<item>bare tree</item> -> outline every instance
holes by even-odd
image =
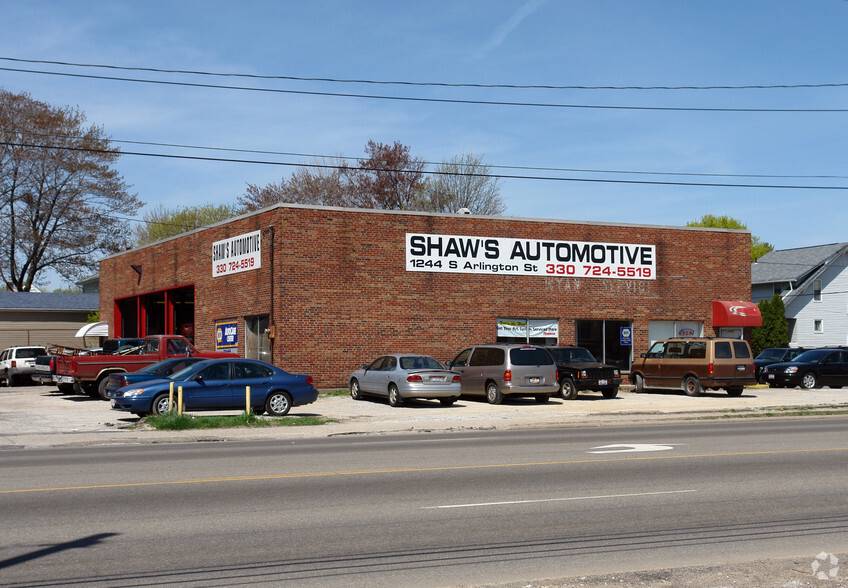
[[[309,166],[297,168],[288,180],[282,179],[280,183],[271,183],[264,187],[249,183],[245,194],[239,197],[238,204],[242,212],[250,212],[279,203],[292,203],[334,206],[354,206],[345,175],[347,166],[341,158],[334,159],[322,159]]]
[[[357,205],[364,208],[407,210],[415,209],[415,204],[420,198],[420,193],[424,186],[424,174],[425,162],[419,158],[410,156],[410,148],[396,141],[392,146],[370,140],[365,148],[368,158],[360,161],[359,168],[346,171]]]
[[[480,157],[468,153],[452,157],[452,158],[441,163],[428,180],[423,191],[423,200],[417,209],[435,212],[454,213],[461,209],[469,209],[472,214],[489,215],[501,215],[506,207],[500,195],[500,180],[492,176],[490,166],[484,163]]]
[[[0,275],[8,288],[29,292],[41,272],[51,269],[70,282],[96,271],[100,256],[126,248],[128,243],[129,223],[126,217],[134,215],[142,205],[135,195],[130,194],[121,176],[112,167],[119,157],[119,151],[111,146],[101,127],[85,125],[85,116],[77,108],[58,108],[33,99],[26,93],[17,94],[0,90]]]
[[[467,207],[473,214],[490,215],[502,214],[506,208],[500,196],[500,180],[491,175],[491,169],[480,157],[470,154],[456,156],[442,163],[427,180],[426,162],[410,154],[410,148],[396,141],[391,145],[376,142],[372,140],[365,147],[367,158],[358,161],[358,166],[350,166],[340,157],[330,160],[322,160],[296,170],[290,178],[262,187],[250,184],[238,201],[241,212],[250,212],[278,203],[295,203],[379,209],[410,210],[453,213]]]

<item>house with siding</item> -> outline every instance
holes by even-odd
[[[775,294],[780,294],[786,308],[785,315],[789,322],[790,345],[809,347],[848,345],[848,251],[848,242],[808,247],[773,251],[765,255],[751,265],[752,289],[752,301],[756,303],[763,299],[769,299]]]
[[[99,309],[99,293],[53,293],[31,292],[0,292],[0,350],[11,346],[56,344],[74,347],[85,347],[84,342],[75,336],[80,328],[86,324],[90,313]]]

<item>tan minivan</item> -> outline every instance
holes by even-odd
[[[730,396],[740,396],[745,386],[756,385],[754,362],[749,345],[746,341],[738,339],[706,337],[702,338],[672,338],[655,342],[647,353],[643,354],[631,366],[630,378],[638,393],[650,388],[682,389],[690,396],[698,396],[706,389],[724,388]]]

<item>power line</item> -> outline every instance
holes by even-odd
[[[848,190],[848,186],[781,185],[777,184],[745,184],[661,181],[655,180],[636,180],[539,176],[508,174],[488,174],[468,172],[456,172],[422,171],[421,173],[429,175],[437,175],[527,180],[621,184],[646,185],[683,186],[725,188],[790,189],[817,190]],[[344,166],[315,163],[303,163],[196,156],[126,151],[112,151],[63,146],[41,145],[0,141],[0,145],[12,147],[20,147],[115,154],[175,159],[233,163],[328,169],[344,169]],[[395,169],[373,170],[397,173],[419,173],[415,170]]]
[[[784,179],[796,178],[811,179],[848,179],[848,176],[836,175],[774,174],[727,174],[695,172],[670,172],[598,169],[505,165],[482,163],[480,164],[462,164],[471,167],[486,167],[492,169],[504,169],[584,173],[627,175],[643,175],[697,177],[763,178]],[[160,147],[269,155],[278,155],[292,157],[299,157],[328,160],[361,161],[358,157],[335,155],[331,156],[327,155],[293,152],[191,145],[160,142],[114,139],[110,138],[109,142],[116,143]],[[78,136],[64,135],[26,131],[12,131],[0,128],[0,132],[16,132],[36,137],[67,139],[78,140],[83,138]],[[446,162],[423,161],[424,165],[437,166]]]
[[[641,86],[600,86],[578,85],[547,85],[475,83],[425,82],[393,80],[348,79],[323,77],[309,77],[221,72],[143,67],[120,66],[105,64],[93,64],[58,61],[0,57],[0,60],[22,63],[56,65],[72,67],[109,69],[124,71],[137,71],[161,73],[271,80],[278,80],[351,84],[391,85],[427,87],[506,89],[584,90],[624,90],[628,91],[639,90],[737,90],[760,89],[808,89],[848,87],[848,83],[766,84],[687,86],[667,86],[663,85]]]
[[[0,71],[5,71],[87,79],[92,79],[173,86],[258,92],[267,93],[331,97],[336,97],[409,102],[520,107],[542,108],[638,111],[671,112],[753,113],[847,113],[848,108],[829,108],[825,109],[803,108],[752,108],[730,107],[675,107],[569,104],[460,99],[400,96],[335,92],[327,92],[266,88],[158,80],[47,71],[0,67]]]

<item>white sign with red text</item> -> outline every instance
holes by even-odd
[[[261,268],[261,230],[214,242],[212,246],[212,276],[216,277]]]
[[[655,245],[522,239],[491,237],[421,234],[408,234],[406,236],[406,271],[523,275],[558,277],[577,277],[643,279],[656,279]]]

